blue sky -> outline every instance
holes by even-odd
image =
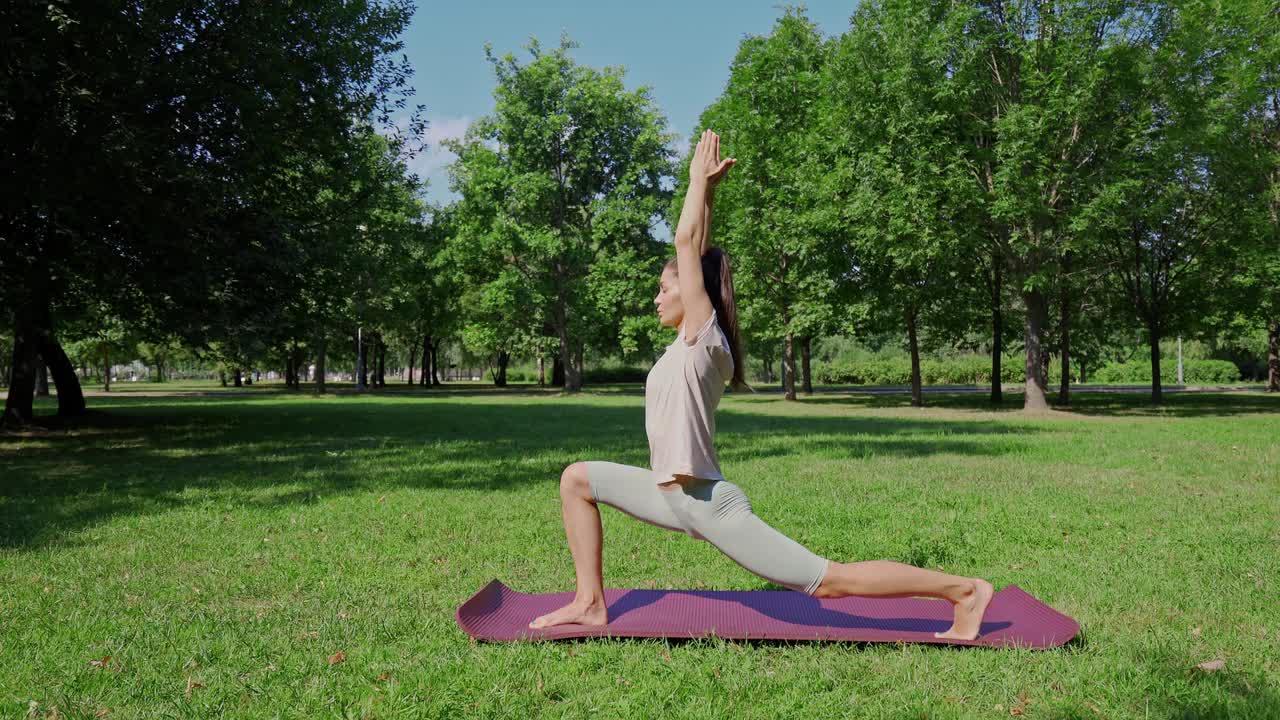
[[[532,35],[544,46],[556,46],[563,31],[582,46],[572,52],[577,62],[596,67],[620,65],[627,69],[624,82],[629,89],[648,84],[671,127],[682,139],[689,136],[702,110],[720,94],[728,77],[729,67],[743,36],[768,33],[781,11],[781,3],[749,1],[601,0],[556,0],[549,2],[420,1],[411,26],[404,35],[405,51],[414,67],[415,103],[426,105],[429,150],[413,160],[412,168],[429,181],[427,199],[438,202],[450,199],[444,167],[453,156],[438,145],[441,138],[460,136],[471,121],[492,111],[494,78],[482,46],[489,41],[499,56],[510,51],[523,62],[530,57],[523,47]],[[837,34],[845,30],[857,0],[806,3],[807,14],[825,34]]]

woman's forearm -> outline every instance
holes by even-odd
[[[710,229],[712,224],[712,213],[715,191],[714,186],[709,186],[704,195],[704,209],[702,219],[702,231],[700,241],[699,256],[705,255],[711,245],[710,239],[711,235]]]
[[[701,254],[706,231],[705,224],[709,217],[707,205],[708,195],[708,189],[705,180],[691,180],[686,192],[685,199],[675,233],[675,241],[677,245],[687,244],[695,246]]]

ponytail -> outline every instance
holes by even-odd
[[[731,390],[753,390],[744,380],[745,359],[738,327],[738,313],[736,305],[729,256],[721,248],[712,246],[701,256],[701,267],[705,290],[716,313],[717,323],[729,342],[734,368],[730,384]],[[673,259],[666,264],[673,272],[678,274],[677,260]]]

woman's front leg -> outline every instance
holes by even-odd
[[[567,605],[530,622],[530,628],[541,628],[564,624],[607,625],[607,616],[602,577],[602,526],[599,511],[592,495],[584,463],[574,463],[566,468],[562,474],[560,488],[563,521],[568,542],[574,562],[577,588],[574,600]]]

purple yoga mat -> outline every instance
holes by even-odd
[[[818,599],[795,591],[720,591],[605,589],[610,624],[602,627],[567,625],[537,630],[526,627],[531,620],[570,602],[575,593],[527,594],[514,591],[495,579],[466,601],[456,612],[457,623],[473,638],[490,641],[551,640],[584,637],[663,637],[690,638],[712,636],[730,639],[835,640],[873,642],[917,642],[976,646],[1046,648],[1061,646],[1079,633],[1078,622],[1048,606],[1013,584],[994,594],[985,615],[979,637],[973,641],[939,640],[932,633],[948,630],[952,619],[951,605],[943,600],[920,598],[865,598]]]

